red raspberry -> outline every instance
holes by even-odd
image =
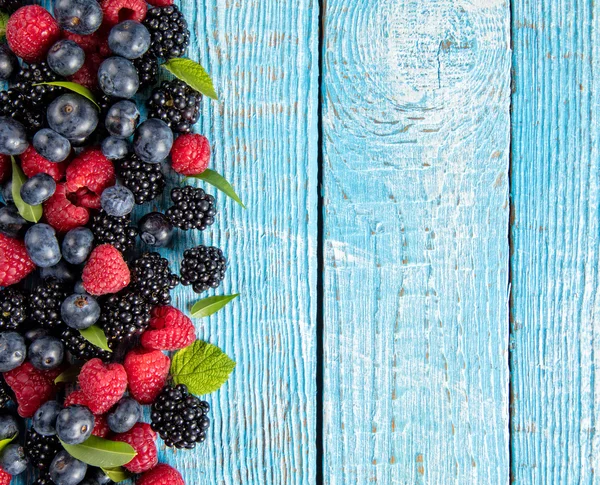
[[[97,89],[97,76],[98,68],[92,63],[86,60],[81,68],[74,74],[68,77],[68,81],[82,85],[87,88],[93,91]]]
[[[109,244],[105,244],[97,247],[93,250],[83,271],[82,278],[84,288],[91,294],[95,296],[105,295],[111,293],[116,293],[126,287],[130,281],[130,271],[120,252],[113,246]]]
[[[148,349],[163,350],[171,351],[181,349],[190,345],[195,341],[195,329],[191,320],[179,310],[171,306],[161,306],[153,309],[149,327],[143,334],[141,340],[142,346]]]
[[[10,485],[10,484],[12,477],[11,475],[4,471],[5,470],[0,469],[0,485]]]
[[[70,393],[69,395],[65,397],[64,402],[64,407],[76,405],[88,406],[86,397],[82,390],[77,390]]]
[[[43,204],[44,214],[47,222],[60,233],[64,233],[77,227],[86,225],[89,220],[89,211],[84,207],[79,207],[75,205],[70,201],[64,184],[58,184],[55,193]]]
[[[32,272],[36,267],[29,257],[25,248],[23,241],[10,238],[0,233],[0,287],[16,284]]]
[[[52,372],[46,372],[38,370],[29,362],[26,362],[17,368],[3,374],[6,382],[12,389],[16,397],[18,405],[18,414],[22,417],[32,417],[35,412],[41,405],[54,397],[57,392],[57,388],[53,381],[57,376],[56,371]]]
[[[150,425],[146,423],[137,423],[131,430],[125,433],[117,434],[113,440],[127,443],[133,447],[137,454],[129,463],[123,466],[128,470],[134,473],[141,473],[151,469],[157,465],[158,461],[157,455],[156,438],[156,433],[152,430]]]
[[[11,176],[12,170],[11,160],[9,156],[4,155],[0,155],[0,182],[7,180]]]
[[[88,403],[87,405],[94,414],[104,414],[115,404],[122,398],[127,388],[127,373],[122,365],[115,363],[106,365],[99,358],[94,358],[85,363],[80,372],[78,380],[81,388]]]
[[[39,173],[45,173],[51,176],[57,182],[63,178],[66,168],[66,162],[52,163],[43,157],[30,145],[24,153],[20,156],[21,160],[21,167],[25,175],[30,178]]]
[[[109,428],[106,415],[95,415],[95,425],[93,430],[92,435],[102,438],[106,438],[110,432],[110,428]]]
[[[146,350],[141,348],[130,351],[125,358],[124,365],[128,378],[130,395],[141,404],[151,404],[161,392],[168,378],[170,366],[170,361],[169,357],[158,350]]]
[[[40,6],[34,5],[21,7],[10,17],[6,27],[6,36],[10,49],[18,56],[28,63],[40,61],[44,59],[47,52],[54,43],[60,39],[60,28],[57,22],[47,10]]]
[[[174,1],[172,0],[152,0],[147,2],[149,3],[149,4],[156,7],[164,7],[169,6],[174,4]]]
[[[210,158],[210,145],[206,137],[198,134],[185,134],[178,137],[174,143],[171,152],[172,167],[174,171],[184,175],[196,175],[203,172],[207,169]]]
[[[107,25],[113,26],[126,20],[133,20],[141,22],[145,19],[147,10],[147,3],[143,0],[102,0],[101,5],[104,15],[104,20]]]
[[[96,148],[92,148],[85,151],[76,157],[68,167],[66,171],[66,187],[71,192],[75,192],[83,188],[87,189],[97,195],[101,195],[102,191],[106,188],[115,185],[115,171],[113,163],[105,157],[100,149]]]
[[[151,470],[146,472],[136,481],[136,485],[186,485],[180,473],[172,467],[166,464],[159,464]]]

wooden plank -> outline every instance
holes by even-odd
[[[327,0],[324,15],[324,194],[325,222],[324,338],[325,360],[324,403],[324,477],[327,484],[406,483],[509,483],[508,399],[508,213],[509,103],[510,93],[509,6],[501,0],[450,1]]]
[[[597,483],[600,466],[600,436],[596,429],[600,420],[600,358],[598,280],[599,189],[598,132],[598,56],[600,7],[592,1],[539,2],[531,0],[515,0],[513,13],[515,89],[513,118],[512,195],[514,205],[512,275],[512,377],[511,420],[513,465],[512,474],[514,483]]]

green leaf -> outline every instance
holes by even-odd
[[[101,328],[96,325],[93,325],[85,329],[79,330],[80,334],[88,341],[94,345],[100,348],[109,352],[112,352],[108,345],[107,338],[104,332]]]
[[[233,294],[235,295],[213,296],[200,300],[193,305],[191,311],[191,316],[195,318],[203,318],[211,315],[215,313],[239,296],[239,294]]]
[[[114,482],[118,483],[126,480],[133,475],[122,467],[117,467],[115,468],[102,468],[105,474]]]
[[[6,31],[6,27],[9,19],[9,15],[8,14],[4,12],[0,12],[0,40],[5,37]]]
[[[166,62],[163,66],[176,77],[184,82],[197,91],[217,101],[218,99],[213,83],[209,75],[203,67],[193,60],[181,58],[174,58]]]
[[[1,440],[0,441],[0,451],[2,450],[18,436],[18,433],[15,433],[12,437]]]
[[[58,376],[54,381],[55,384],[76,382],[79,374],[81,370],[81,368],[77,366],[72,366]]]
[[[177,352],[173,357],[171,368],[171,374],[175,384],[182,384],[186,385],[191,393],[198,395],[208,394],[217,390],[227,381],[236,364],[219,348],[209,343],[197,340],[190,346]]]
[[[43,209],[41,205],[31,206],[23,201],[20,194],[20,188],[27,179],[13,157],[11,157],[12,163],[12,195],[16,206],[20,215],[26,220],[30,222],[37,223],[41,218],[43,213]]]
[[[108,440],[94,436],[92,436],[83,443],[78,445],[69,445],[61,441],[63,448],[73,457],[89,465],[104,468],[115,468],[129,463],[136,455],[135,449],[126,443]]]
[[[61,87],[72,91],[86,98],[92,102],[98,109],[100,108],[98,104],[92,91],[85,87],[79,84],[73,82],[59,81],[54,82],[47,82],[34,84],[34,86],[43,85],[47,85]]]
[[[224,193],[238,203],[242,207],[246,210],[246,207],[238,196],[233,188],[227,180],[217,172],[211,169],[207,169],[200,174],[189,177],[191,178],[195,178],[206,182],[212,185]]]

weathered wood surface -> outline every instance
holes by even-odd
[[[508,374],[508,188],[510,71],[509,5],[503,1],[406,1],[328,0],[323,14],[324,54],[323,86],[325,290],[324,327],[324,483],[335,485],[378,483],[385,484],[507,483],[509,475]]]
[[[592,1],[539,2],[531,0],[515,0],[513,10],[514,79],[512,177],[513,220],[511,345],[512,366],[511,431],[513,463],[511,472],[515,483],[597,484],[600,470],[600,436],[597,429],[600,418],[600,358],[598,280],[599,189],[598,116],[598,59],[600,6]]]

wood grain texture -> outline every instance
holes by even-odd
[[[600,436],[597,429],[600,418],[600,302],[598,298],[599,171],[598,134],[598,59],[600,6],[590,0],[545,2],[514,0],[513,4],[514,64],[512,198],[514,205],[512,271],[512,400],[512,475],[515,483],[598,483],[600,467]]]
[[[327,0],[324,15],[324,128],[325,287],[324,475],[326,484],[507,483],[509,472],[508,397],[508,189],[510,62],[509,8],[507,2],[495,0],[457,1]]]

